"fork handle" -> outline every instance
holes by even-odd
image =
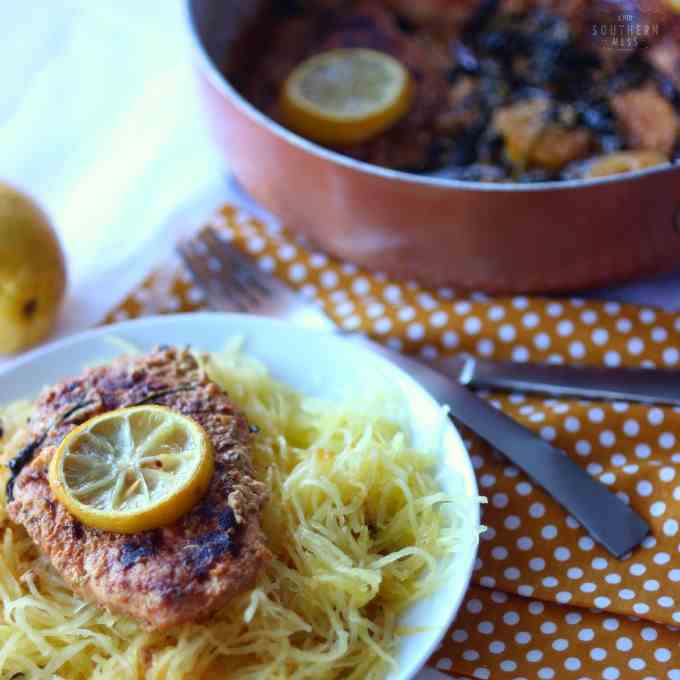
[[[452,369],[461,376],[460,381],[470,387],[506,391],[515,391],[608,400],[616,399],[674,405],[680,405],[680,371],[642,368],[608,368],[493,361],[481,358],[469,358],[462,372],[458,363],[445,359],[434,362],[438,369],[451,374]]]

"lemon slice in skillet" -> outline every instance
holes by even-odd
[[[311,57],[294,69],[284,84],[279,103],[283,122],[294,131],[312,140],[329,145],[345,145],[364,141],[384,131],[406,114],[411,104],[413,91],[410,74],[399,61],[384,53],[362,48],[330,50]]]
[[[197,422],[165,407],[154,405],[143,405],[108,412],[90,419],[70,432],[61,443],[50,462],[48,479],[53,493],[69,512],[86,525],[107,531],[130,534],[171,524],[188,511],[206,492],[212,476],[214,464],[212,443],[208,435]]]

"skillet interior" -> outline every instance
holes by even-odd
[[[440,176],[400,171],[365,162],[316,144],[295,134],[256,108],[242,94],[258,58],[258,54],[273,36],[280,17],[275,8],[277,3],[267,0],[254,0],[248,3],[241,3],[237,0],[227,0],[217,3],[212,0],[188,0],[189,15],[199,47],[207,56],[216,79],[249,115],[255,117],[275,133],[317,155],[369,172],[411,182],[490,191],[532,191],[544,188],[563,189],[608,182],[622,182],[632,178],[651,174],[671,172],[680,167],[677,162],[599,178],[577,178],[543,181],[494,183],[455,179]]]

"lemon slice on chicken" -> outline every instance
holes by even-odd
[[[343,145],[362,142],[384,131],[406,114],[411,104],[413,92],[410,74],[400,62],[385,53],[363,48],[332,49],[313,56],[294,69],[284,84],[280,99],[280,111],[284,123],[293,130],[312,140],[329,145]]]
[[[107,531],[129,534],[172,524],[193,507],[207,491],[214,468],[213,446],[209,436],[197,422],[165,407],[154,405],[142,405],[108,412],[92,418],[70,432],[61,443],[50,462],[49,482],[55,496],[69,512],[86,525]]]

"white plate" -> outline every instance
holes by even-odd
[[[88,331],[32,352],[0,375],[0,403],[35,395],[42,386],[80,372],[84,366],[114,358],[122,353],[121,345],[110,339],[115,337],[146,350],[156,344],[187,345],[206,350],[222,350],[228,339],[238,335],[245,338],[247,352],[267,365],[274,376],[306,394],[332,399],[346,399],[383,386],[395,391],[405,407],[406,421],[402,424],[410,430],[416,446],[436,450],[440,457],[439,478],[445,491],[468,499],[464,505],[469,521],[469,536],[465,536],[458,553],[453,559],[453,575],[434,595],[417,603],[404,616],[403,621],[410,625],[427,626],[429,631],[402,638],[398,655],[399,671],[389,676],[389,680],[407,680],[414,677],[436,646],[454,618],[468,585],[476,552],[476,538],[474,531],[479,522],[475,476],[464,446],[451,422],[441,431],[441,411],[436,402],[408,376],[387,361],[358,346],[327,333],[311,331],[266,318],[241,315],[200,313],[146,318]]]

